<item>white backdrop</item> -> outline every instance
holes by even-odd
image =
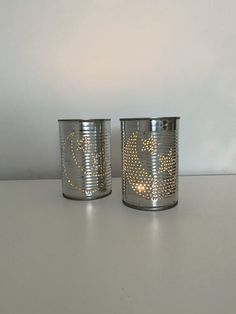
[[[113,148],[113,175],[120,175],[120,152],[119,117],[180,115],[180,170],[182,174],[236,173],[236,0],[152,0],[46,0],[0,0],[0,175],[0,179],[51,178],[58,177],[60,168],[57,118],[88,118],[111,117],[113,128],[112,144]]]

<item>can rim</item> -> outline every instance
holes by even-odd
[[[166,119],[173,120],[180,119],[180,117],[178,116],[173,116],[169,117],[149,117],[133,118],[120,118],[120,121],[129,120],[129,121],[132,120],[162,120]]]
[[[104,121],[111,121],[111,119],[107,118],[103,119],[58,119],[58,123],[60,121],[72,121],[85,122],[89,122]]]

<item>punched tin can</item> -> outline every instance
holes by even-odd
[[[110,194],[112,190],[111,161],[111,124],[110,119],[90,119],[86,120],[82,119],[63,119],[58,120],[59,124],[61,155],[61,166],[62,188],[63,196],[67,198],[81,200],[90,200],[104,197]]]
[[[170,208],[174,206],[178,203],[178,141],[179,117],[164,117],[160,118],[133,118],[121,119],[122,165],[122,193],[123,201],[127,206],[143,210],[161,210]]]

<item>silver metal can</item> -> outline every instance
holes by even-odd
[[[59,124],[61,155],[62,186],[63,194],[66,198],[81,200],[90,200],[104,197],[110,194],[112,190],[111,161],[110,140],[111,142],[111,128],[110,119],[93,119],[85,120],[79,119],[71,120],[58,120]]]
[[[149,118],[121,119],[122,157],[122,189],[123,201],[127,206],[144,210],[161,210],[173,207],[177,204],[178,200],[178,139],[179,117],[165,117],[163,118]]]

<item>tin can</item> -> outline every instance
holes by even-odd
[[[90,200],[104,197],[110,194],[112,190],[111,161],[110,141],[111,135],[111,126],[110,119],[94,119],[84,120],[80,119],[72,120],[74,119],[66,120],[58,120],[59,124],[61,155],[61,163],[62,185],[63,196],[67,198],[81,200]]]
[[[179,117],[165,117],[161,118],[147,118],[121,119],[122,159],[122,189],[123,201],[127,206],[143,210],[161,210],[170,208],[174,206],[178,203],[178,139]]]

